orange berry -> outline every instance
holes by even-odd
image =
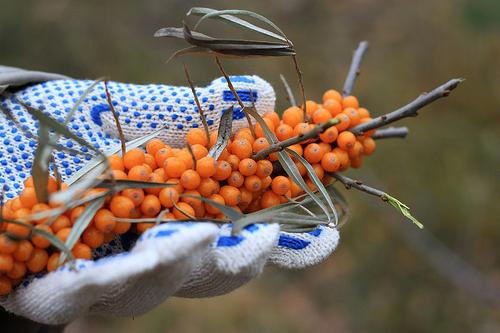
[[[71,210],[70,216],[70,220],[72,224],[74,224],[81,214],[84,212],[85,208],[84,206],[77,206]]]
[[[303,149],[301,145],[299,144],[294,144],[296,145],[292,145],[288,147],[287,148],[294,151],[301,156],[303,155]],[[291,154],[289,155],[293,157],[291,158],[296,158],[293,156]]]
[[[83,243],[84,243],[92,248],[96,248],[100,246],[104,243],[104,233],[93,226],[88,226],[85,230],[82,235],[82,239]]]
[[[326,100],[323,104],[323,108],[325,108],[333,117],[342,112],[342,106],[339,101],[338,101],[334,99],[328,99],[330,100]]]
[[[233,154],[232,154],[228,156],[226,160],[231,166],[232,170],[234,171],[238,170],[239,162],[240,162],[240,158],[237,156]]]
[[[128,179],[128,178],[127,174],[123,171],[119,170],[112,170],[112,174],[114,179]]]
[[[275,112],[268,112],[270,113],[266,113],[264,116],[265,119],[269,119],[272,120],[275,129],[280,123],[280,119],[279,115]]]
[[[55,252],[53,253],[52,253],[48,260],[47,265],[47,271],[50,272],[54,271],[60,266],[59,262],[60,254],[59,252]]]
[[[184,163],[187,169],[193,169],[194,166],[193,157],[190,152],[186,150],[183,150],[178,153],[174,156],[182,160]]]
[[[196,171],[192,170],[187,170],[182,173],[182,174],[180,178],[180,184],[185,188],[190,190],[195,189],[198,187],[201,181],[201,177],[200,176]]]
[[[49,176],[48,181],[47,188],[49,193],[53,193],[57,191],[59,186],[58,185],[56,181],[53,177]]]
[[[224,199],[226,205],[233,206],[235,206],[239,204],[241,200],[241,193],[239,189],[235,187],[229,185],[225,185],[220,188],[219,193]]]
[[[218,193],[218,192],[220,188],[219,182],[211,178],[202,178],[202,179],[199,186],[196,190],[204,197],[208,197],[213,194]],[[229,182],[229,179],[227,184],[235,186]]]
[[[157,224],[153,222],[145,222],[143,223],[137,223],[136,225],[136,229],[139,234],[141,234],[145,232],[147,230],[154,227]]]
[[[112,170],[117,170],[124,171],[124,165],[123,161],[121,157],[115,154],[108,156],[108,161]]]
[[[245,207],[250,204],[250,203],[253,199],[252,191],[247,189],[248,188],[244,187],[240,189],[241,194],[241,198],[239,206],[241,207],[243,206]],[[255,176],[251,176],[249,177],[253,177]]]
[[[342,99],[342,105],[344,109],[349,107],[357,109],[359,107],[359,103],[357,98],[354,96],[347,96]]]
[[[309,179],[309,178],[305,180],[305,182],[309,189],[314,192],[315,191],[317,190],[317,186],[313,183],[311,179]]]
[[[20,209],[23,208],[22,204],[19,197],[17,197],[12,200],[11,209],[15,212]]]
[[[272,182],[272,178],[269,176],[261,179],[262,183],[261,190],[263,190],[269,187],[270,185],[271,187]]]
[[[340,166],[339,170],[344,170],[342,169],[348,167],[350,163],[348,153],[344,150],[337,147],[333,149],[332,152],[336,154],[340,164]]]
[[[173,207],[175,203],[177,203],[179,199],[179,194],[177,190],[172,187],[168,187],[162,189],[159,194],[159,199],[162,206],[169,208]]]
[[[268,208],[279,205],[281,203],[280,196],[276,194],[272,191],[267,191],[262,194],[262,195],[260,199],[260,205],[263,209]]]
[[[359,109],[358,107],[358,112],[360,119],[367,118],[371,117],[370,116],[370,115],[369,111],[365,108],[360,107]]]
[[[12,283],[10,279],[6,276],[1,276],[0,274],[0,296],[4,296],[9,294],[12,290]]]
[[[294,106],[292,106],[284,111],[282,117],[283,122],[293,128],[300,123],[304,122],[304,111],[298,107]]]
[[[107,209],[99,209],[94,217],[94,225],[96,229],[104,233],[108,233],[112,231],[116,225],[116,221],[114,219],[114,215]]]
[[[48,253],[43,249],[35,248],[31,257],[26,263],[26,265],[29,271],[33,273],[37,273],[41,271],[46,267],[48,260]]]
[[[218,181],[222,181],[227,179],[230,175],[232,171],[232,167],[230,163],[226,161],[222,160],[217,162],[217,166],[215,174],[213,176],[214,179]]]
[[[35,190],[33,187],[29,187],[24,189],[21,193],[19,197],[21,204],[23,208],[31,209],[34,205],[38,203]]]
[[[165,161],[163,165],[165,172],[166,177],[171,178],[179,178],[182,174],[187,168],[185,162],[181,159],[177,157],[170,157],[165,160]]]
[[[195,216],[195,212],[193,208],[188,204],[184,202],[179,202],[174,208],[172,212],[175,218],[179,220],[185,220],[189,219],[194,216]]]
[[[337,139],[337,143],[338,147],[342,149],[347,151],[353,147],[356,141],[356,138],[353,133],[349,132],[350,131],[346,131],[341,133],[340,133]]]
[[[158,167],[156,163],[155,157],[152,155],[148,153],[146,154],[145,155],[145,164],[147,165],[151,168],[151,172],[157,168]]]
[[[257,164],[254,160],[249,158],[244,158],[246,159],[241,160],[238,169],[243,176],[250,176],[256,173],[257,169]]]
[[[301,176],[305,176],[307,172],[307,171],[306,167],[299,161],[295,161],[295,164],[297,168],[298,169]]]
[[[245,178],[244,185],[247,190],[252,192],[256,192],[262,189],[262,179],[255,175],[253,175]]]
[[[273,171],[273,163],[267,160],[260,160],[258,161],[257,162],[257,169],[255,174],[260,178],[264,178],[271,175]]]
[[[42,248],[42,249],[46,248],[50,246],[50,241],[44,236],[38,233],[33,233],[33,235],[31,241],[37,248]],[[42,224],[36,226],[35,229],[45,231],[46,233],[53,234],[53,230],[47,225]]]
[[[218,132],[217,131],[213,131],[212,133],[211,131],[209,138],[210,136],[210,144],[207,146],[212,147],[217,142],[218,134]]]
[[[363,150],[363,154],[366,155],[370,155],[375,151],[376,145],[375,140],[371,138],[365,138],[362,142]]]
[[[340,122],[334,126],[337,128],[337,129],[339,133],[349,128],[350,124],[351,121],[349,116],[346,114],[342,112],[335,116],[335,118],[339,119]]]
[[[49,205],[42,203],[37,203],[32,207],[31,214],[34,215],[51,209]],[[34,222],[40,224],[38,223],[43,223],[47,221],[47,218],[43,218],[39,219],[34,221]]]
[[[255,133],[257,138],[262,138],[266,136],[264,130],[260,124],[261,123],[257,123],[255,126]],[[263,119],[269,130],[274,133],[275,127],[273,122],[274,121],[268,118],[265,118]]]
[[[363,159],[362,161],[362,156],[358,156],[356,157],[351,159],[350,162],[352,167],[355,168],[360,168],[362,165]]]
[[[144,152],[140,149],[139,148],[135,148],[126,152],[123,158],[123,162],[126,169],[130,170],[131,169],[135,166],[142,165],[145,161],[145,156]]]
[[[212,176],[216,173],[217,169],[217,163],[213,157],[206,156],[197,161],[196,170],[201,177],[204,178],[208,178]]]
[[[17,238],[22,238],[20,239],[26,238],[30,234],[31,230],[29,227],[22,225],[9,223],[8,225],[7,223],[6,231],[11,235]]]
[[[24,186],[25,188],[28,187],[34,187],[33,177],[31,176],[29,176],[24,182]]]
[[[226,205],[225,200],[223,196],[219,194],[213,194],[207,198],[218,203],[222,205]],[[206,211],[210,214],[216,214],[220,213],[220,210],[214,206],[207,202],[205,202],[205,207]]]
[[[357,109],[350,107],[347,108],[343,110],[343,114],[344,113],[348,115],[350,119],[350,127],[354,127],[355,126],[359,123],[360,119],[360,117]]]
[[[193,154],[197,160],[198,160],[206,156],[207,156],[208,152],[207,147],[206,149],[203,145],[197,144],[191,146],[191,150],[193,151]]]
[[[332,116],[332,114],[327,110],[323,108],[318,108],[313,114],[312,119],[315,124],[320,124],[325,122],[329,120]]]
[[[235,139],[230,145],[230,152],[238,157],[240,160],[246,158],[250,157],[252,154],[252,146],[250,142],[248,140],[244,139]]]
[[[122,195],[119,195],[112,198],[109,207],[114,216],[121,218],[126,218],[130,217],[130,214],[132,210],[133,210],[135,206],[133,201],[127,197]]]
[[[16,249],[18,243],[11,239],[6,235],[2,233],[1,235],[0,233],[0,253],[3,254],[9,254],[13,253]]]
[[[88,260],[92,259],[92,250],[88,245],[80,243],[76,243],[71,251],[73,255],[76,259],[83,259]]]
[[[149,182],[158,183],[164,183],[164,179],[163,177],[160,173],[156,173],[154,172],[149,175],[148,180]],[[161,188],[159,187],[157,188],[145,188],[144,190],[147,194],[151,194],[158,195],[161,190]]]
[[[153,173],[157,174],[157,175],[161,176],[161,177],[164,181],[165,177],[165,169],[164,171],[163,167],[160,167],[156,169]]]
[[[218,159],[218,161],[225,160],[223,161],[227,160],[227,159],[230,154],[227,147],[225,147]]]
[[[196,144],[200,144],[204,146],[208,146],[208,139],[206,133],[203,129],[199,128],[193,128],[188,131],[188,132],[186,136],[186,140],[188,144],[192,145]]]
[[[174,156],[171,148],[167,147],[165,147],[160,149],[159,149],[154,156],[155,156],[155,160],[157,165],[161,167],[163,166],[167,158],[172,157]]]
[[[142,202],[144,198],[144,192],[142,189],[138,188],[128,188],[130,189],[126,189],[121,192],[121,195],[131,200],[133,203],[135,207],[139,206]]]
[[[301,134],[304,134],[310,131],[310,127],[308,123],[298,123],[294,128],[293,132],[294,136],[297,136]]]
[[[148,177],[151,172],[143,165],[136,165],[129,170],[128,175],[128,179],[138,181],[145,181],[149,178]]]
[[[240,171],[233,171],[227,180],[227,183],[230,185],[238,188],[242,186],[244,181],[244,178]]]
[[[312,164],[317,163],[320,161],[324,154],[323,150],[321,148],[318,144],[314,143],[310,143],[312,144],[308,144],[304,150],[304,157],[308,162]]]
[[[27,270],[25,262],[15,261],[12,268],[7,274],[8,277],[12,279],[19,279],[23,277],[26,273]]]
[[[296,183],[292,181],[291,184],[290,190],[291,192],[291,197],[294,198],[300,195],[304,192],[302,188]]]
[[[195,217],[200,218],[205,216],[205,208],[203,203],[200,199],[189,197],[183,197],[185,196],[181,197],[181,201],[187,203],[193,208],[195,212]],[[183,193],[186,194],[198,197],[202,195],[198,191],[194,190],[189,190]]]
[[[338,131],[336,127],[334,126],[332,126],[319,135],[320,139],[325,143],[328,143],[326,144],[332,143],[337,139],[338,135]]]
[[[0,254],[0,274],[9,272],[13,268],[14,262],[12,255],[8,254]]]
[[[249,128],[245,127],[246,128],[242,128],[238,129],[234,136],[234,140],[241,139],[245,139],[250,143],[252,144],[253,143],[255,139],[252,133]]]
[[[165,144],[161,139],[157,138],[152,138],[146,145],[146,149],[147,153],[153,156],[155,156],[157,152],[161,149],[165,147]]]
[[[318,105],[315,101],[309,100],[307,100],[306,103],[306,112],[309,117],[312,117],[313,113],[317,110],[319,106]]]
[[[317,177],[321,180],[324,178],[324,170],[320,163],[319,163],[312,165],[312,166]]]
[[[276,176],[272,181],[271,187],[273,192],[279,195],[284,195],[289,191],[291,186],[290,181],[287,177],[281,176]]]
[[[331,89],[329,90],[327,90],[323,95],[323,101],[326,101],[330,99],[333,99],[340,102],[342,100],[342,96],[341,95],[338,91]]]
[[[123,234],[130,230],[131,226],[131,223],[129,222],[117,222],[113,230],[113,233],[118,234]]]
[[[58,238],[64,243],[66,242],[67,238],[69,235],[71,231],[71,227],[67,227],[60,230],[55,234],[57,238]]]
[[[161,203],[159,199],[154,195],[147,195],[141,205],[141,212],[148,217],[152,217],[157,216],[161,209]]]
[[[328,172],[333,172],[337,171],[340,165],[340,163],[339,159],[335,153],[334,152],[330,152],[325,154],[324,154],[321,160],[321,165],[324,170]]]
[[[276,129],[275,133],[279,141],[283,141],[290,138],[294,136],[294,131],[292,127],[286,124],[280,124]]]
[[[356,140],[353,147],[352,147],[347,151],[350,158],[351,159],[359,157],[363,152],[363,145],[357,140]]]
[[[253,144],[253,152],[256,153],[264,149],[269,146],[269,144],[268,140],[264,137],[260,137],[256,139]]]
[[[54,233],[56,233],[60,230],[71,226],[71,222],[69,218],[67,216],[63,215],[60,215],[50,226],[50,227]]]

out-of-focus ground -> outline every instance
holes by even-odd
[[[367,39],[371,45],[354,91],[364,105],[375,115],[387,112],[410,101],[420,93],[454,77],[463,77],[467,79],[449,98],[439,101],[421,112],[419,117],[402,121],[412,131],[406,140],[393,139],[379,142],[376,153],[365,161],[364,167],[348,173],[386,190],[411,206],[413,212],[427,228],[420,232],[390,207],[374,198],[352,190],[346,193],[351,209],[351,219],[341,230],[342,241],[335,254],[322,264],[306,270],[289,272],[268,268],[261,277],[229,295],[210,299],[171,299],[148,314],[134,319],[86,319],[71,325],[67,332],[412,332],[500,332],[500,300],[489,297],[500,285],[500,2],[495,0],[385,1],[366,0],[320,1],[295,0],[217,1],[55,1],[0,1],[0,63],[63,73],[76,77],[96,78],[105,75],[119,81],[185,84],[181,59],[165,65],[164,60],[184,44],[180,41],[152,38],[153,31],[164,26],[179,26],[185,12],[192,6],[247,9],[259,12],[278,24],[295,44],[303,70],[308,98],[319,99],[326,88],[341,88],[353,50],[360,40]],[[225,68],[233,74],[257,73],[274,84],[279,95],[278,110],[286,106],[285,95],[279,80],[280,72],[295,84],[293,65],[289,59],[225,60]],[[193,56],[185,59],[195,82],[202,85],[219,75],[211,58]],[[457,263],[438,245],[444,245],[469,264]],[[429,244],[429,236],[441,242]]]

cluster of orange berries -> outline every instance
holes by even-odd
[[[213,219],[225,219],[224,214],[216,207],[198,198],[204,197],[243,213],[247,213],[278,205],[303,193],[303,189],[287,176],[273,173],[273,161],[278,160],[275,152],[265,159],[255,160],[253,156],[270,145],[261,126],[256,124],[253,132],[248,128],[238,129],[218,159],[209,156],[209,150],[217,140],[217,132],[212,132],[208,138],[204,130],[195,127],[188,132],[186,140],[190,148],[173,148],[158,139],[152,139],[146,145],[145,151],[138,148],[128,150],[124,156],[112,155],[108,159],[115,179],[120,179],[173,184],[166,188],[133,188],[125,189],[108,198],[103,206],[96,214],[71,251],[75,258],[92,259],[92,250],[111,240],[117,235],[132,231],[140,233],[154,226],[153,222],[129,223],[119,219],[155,218],[162,212],[162,220]],[[263,116],[265,123],[281,142],[312,130],[316,126],[336,117],[340,121],[316,137],[288,147],[304,157],[312,166],[318,178],[326,184],[331,181],[327,173],[346,170],[349,166],[360,167],[363,155],[370,155],[376,147],[370,131],[358,137],[349,132],[349,128],[371,120],[368,110],[360,107],[356,96],[343,97],[335,90],[328,90],[323,96],[323,104],[307,100],[306,113],[300,107],[291,107],[284,111],[281,120],[276,111]],[[60,254],[45,237],[33,234],[29,228],[20,224],[4,223],[0,228],[0,295],[5,295],[27,274],[54,270],[58,267]],[[29,216],[57,207],[57,204],[38,203],[32,179],[25,181],[25,187],[20,195],[3,206],[2,213],[4,218],[25,222],[54,235],[65,242],[76,220],[85,209],[85,205],[71,208],[54,220],[47,218],[32,221]],[[308,186],[315,191],[315,185],[308,176],[305,166],[299,161],[295,160],[296,165]],[[48,193],[55,193],[59,188],[54,179],[49,178]],[[96,195],[105,189],[91,189],[84,196]],[[61,191],[67,187],[62,184]]]

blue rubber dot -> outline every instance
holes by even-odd
[[[175,120],[179,117],[178,116],[177,114],[173,114],[172,116],[172,120]]]
[[[143,124],[142,122],[138,122],[136,125],[137,128],[142,128]]]
[[[203,97],[202,100],[203,103],[206,103],[208,101],[208,97]]]
[[[189,115],[184,118],[188,121],[191,121],[193,119],[191,115]]]
[[[209,125],[213,125],[214,123],[214,121],[212,120],[207,120],[207,124]]]
[[[136,111],[132,114],[136,117],[140,116],[140,113],[137,111]]]
[[[212,104],[209,105],[209,110],[212,111],[215,109],[215,106]]]
[[[153,128],[157,128],[157,126],[158,124],[154,122],[150,124],[150,127]]]
[[[126,124],[130,124],[131,120],[132,119],[127,118],[124,120]]]
[[[173,105],[168,105],[167,107],[167,111],[172,111],[173,109]]]
[[[199,126],[199,124],[195,123],[193,123],[192,126],[192,128],[198,128]]]
[[[148,105],[147,104],[143,104],[142,107],[143,110],[148,110]]]
[[[184,128],[183,127],[183,124],[177,124],[177,128],[180,129]]]
[[[180,107],[180,112],[184,112],[183,113],[187,110],[187,107],[183,106]]]

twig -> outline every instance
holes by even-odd
[[[298,77],[299,86],[301,91],[301,95],[304,115],[304,119],[308,119],[307,118],[306,101],[305,90],[303,82],[303,76],[302,72],[299,67],[298,62],[296,55],[293,55],[292,57],[294,64]]]
[[[409,131],[407,127],[390,127],[388,128],[376,130],[374,134],[372,136],[373,139],[377,140],[389,138],[404,138],[408,135]]]
[[[368,48],[368,41],[363,41],[359,43],[358,47],[354,52],[349,71],[344,84],[343,89],[343,97],[351,95],[353,89],[354,83],[357,77],[360,73],[360,67],[363,57],[365,53]]]
[[[198,110],[204,129],[206,133],[209,146],[210,146],[210,133],[207,121],[204,114],[202,109],[201,104],[196,93],[195,88],[192,82],[186,65],[184,64],[183,63],[185,75],[192,92],[193,96],[194,99],[197,106]]]
[[[452,79],[428,93],[422,94],[413,101],[406,105],[394,111],[373,119],[370,121],[354,127],[348,130],[357,136],[362,134],[366,131],[386,125],[406,117],[416,116],[419,109],[435,101],[440,98],[448,96],[450,92],[458,86],[464,79]]]
[[[225,79],[229,88],[236,99],[241,108],[244,113],[249,126],[249,128],[253,137],[256,138],[256,136],[250,117],[246,111],[245,106],[242,101],[231,82],[229,77],[225,71],[218,57],[216,56],[215,55],[215,60],[218,67]],[[253,97],[252,93],[250,93],[252,96]]]
[[[386,193],[382,191],[364,184],[360,181],[356,180],[354,180],[339,173],[329,173],[329,176],[330,175],[342,183],[345,187],[347,189],[353,188],[378,197],[384,201],[387,201]]]
[[[284,87],[287,94],[287,98],[292,106],[297,106],[296,101],[292,91],[285,77],[281,74],[280,73],[280,78],[282,82]]]
[[[265,148],[260,151],[252,157],[255,160],[259,160],[267,156],[272,153],[283,150],[285,148],[309,139],[315,138],[327,129],[339,123],[339,121],[337,118],[333,118],[307,132],[288,139],[275,144],[272,144]]]
[[[125,156],[126,152],[126,143],[119,119],[115,109],[112,103],[111,96],[108,89],[108,82],[104,81],[105,90],[107,101],[114,118],[118,132],[120,140],[121,146],[122,156]]]
[[[61,189],[62,179],[58,170],[58,168],[53,155],[51,153],[51,158],[50,160],[53,166],[53,171],[57,186],[57,190],[59,190]]]

